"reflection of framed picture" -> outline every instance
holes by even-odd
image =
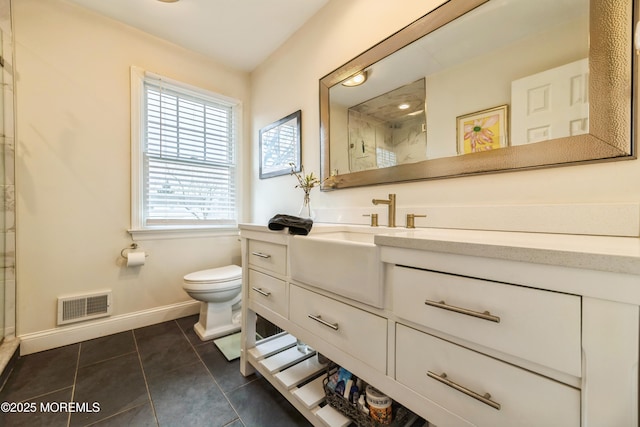
[[[457,148],[458,154],[465,154],[496,149],[508,146],[509,142],[508,135],[508,105],[503,105],[497,107],[464,115],[457,117]]]
[[[300,172],[301,156],[301,140],[300,136],[301,128],[301,111],[299,110],[263,128],[259,131],[260,165],[259,175],[260,179],[289,174],[292,169],[291,163],[295,165],[293,168],[295,172]]]

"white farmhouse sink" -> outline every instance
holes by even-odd
[[[315,234],[311,236],[314,239],[320,239],[336,241],[341,242],[353,242],[373,244],[375,235],[374,233],[357,232],[349,231],[338,231],[334,232],[330,232]]]
[[[312,233],[306,236],[294,236],[289,243],[291,276],[293,280],[320,288],[351,299],[377,307],[383,307],[382,265],[379,258],[379,249],[374,243],[375,232],[334,231],[323,233]]]

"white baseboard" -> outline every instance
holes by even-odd
[[[174,304],[122,315],[99,319],[89,322],[72,325],[29,334],[20,335],[20,354],[24,355],[76,343],[109,335],[129,330],[147,326],[199,313],[200,301],[187,301]]]

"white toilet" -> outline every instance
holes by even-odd
[[[194,272],[184,276],[183,288],[192,298],[201,301],[199,321],[194,326],[194,330],[202,341],[230,334],[241,329],[241,297],[242,271],[241,267],[234,265],[227,266]]]

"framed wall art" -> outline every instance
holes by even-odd
[[[491,150],[509,146],[508,129],[508,104],[496,107],[460,116],[457,117],[457,150],[458,154],[465,154]]]
[[[292,168],[294,172],[300,172],[301,160],[301,109],[263,128],[259,132],[259,141],[260,159],[259,178],[263,179],[291,173]]]

